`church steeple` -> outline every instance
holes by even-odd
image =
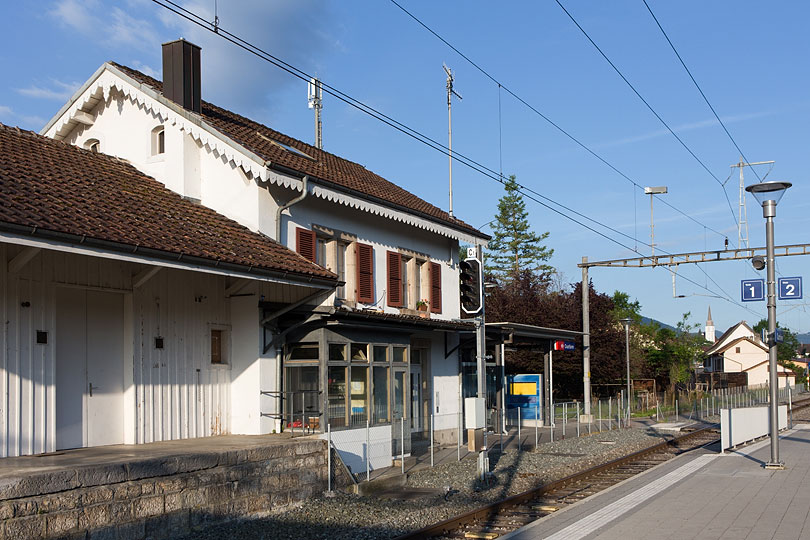
[[[711,309],[709,305],[704,337],[708,341],[714,344],[715,340],[715,327],[713,321],[712,322]]]

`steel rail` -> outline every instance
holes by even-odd
[[[563,478],[524,492],[509,497],[442,521],[397,537],[393,540],[414,540],[439,536],[447,534],[463,525],[484,519],[493,517],[502,511],[561,489],[567,485],[572,484],[636,461],[712,431],[715,427],[709,426],[652,446],[570,475]],[[810,399],[794,402],[792,409],[793,411],[810,407]]]
[[[397,537],[393,540],[413,540],[440,536],[456,529],[462,525],[495,515],[501,511],[559,489],[567,485],[637,460],[648,455],[662,451],[677,444],[707,433],[716,428],[712,427],[707,427],[652,446],[588,469],[581,471],[544,485],[504,499],[412,532]]]

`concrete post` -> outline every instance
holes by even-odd
[[[583,355],[584,413],[590,421],[591,409],[590,345],[589,322],[589,285],[588,266],[582,266],[582,310],[583,344]],[[582,263],[587,263],[588,257],[582,257]]]

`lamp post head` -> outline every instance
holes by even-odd
[[[630,318],[622,318],[624,319],[620,319],[620,321],[625,327],[629,327],[629,326],[632,321],[632,319]]]
[[[656,194],[666,194],[668,191],[667,186],[654,186],[652,187],[646,187],[644,188],[645,194],[653,195]]]
[[[779,181],[769,181],[767,182],[762,182],[750,185],[744,189],[748,192],[750,192],[760,204],[763,208],[770,200],[774,206],[778,204],[787,189],[792,186],[792,183]]]

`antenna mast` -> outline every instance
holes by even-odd
[[[738,232],[738,246],[740,249],[745,248],[749,248],[749,241],[747,217],[747,212],[745,195],[744,172],[744,167],[767,164],[773,165],[775,161],[765,161],[749,163],[744,162],[741,155],[739,163],[729,166],[732,168],[739,167],[739,209]]]
[[[452,123],[451,110],[452,96],[454,95],[460,99],[463,99],[461,95],[454,90],[453,86],[454,80],[454,76],[451,70],[443,63],[444,72],[445,70],[447,77],[446,87],[447,91],[448,121],[448,140],[449,176],[449,213],[450,217],[453,217],[453,200],[452,177]]]
[[[321,81],[316,78],[312,78],[308,84],[308,107],[314,109],[315,117],[315,146],[319,149],[323,149],[322,136],[322,132],[321,111],[323,106],[322,103],[322,88]]]

